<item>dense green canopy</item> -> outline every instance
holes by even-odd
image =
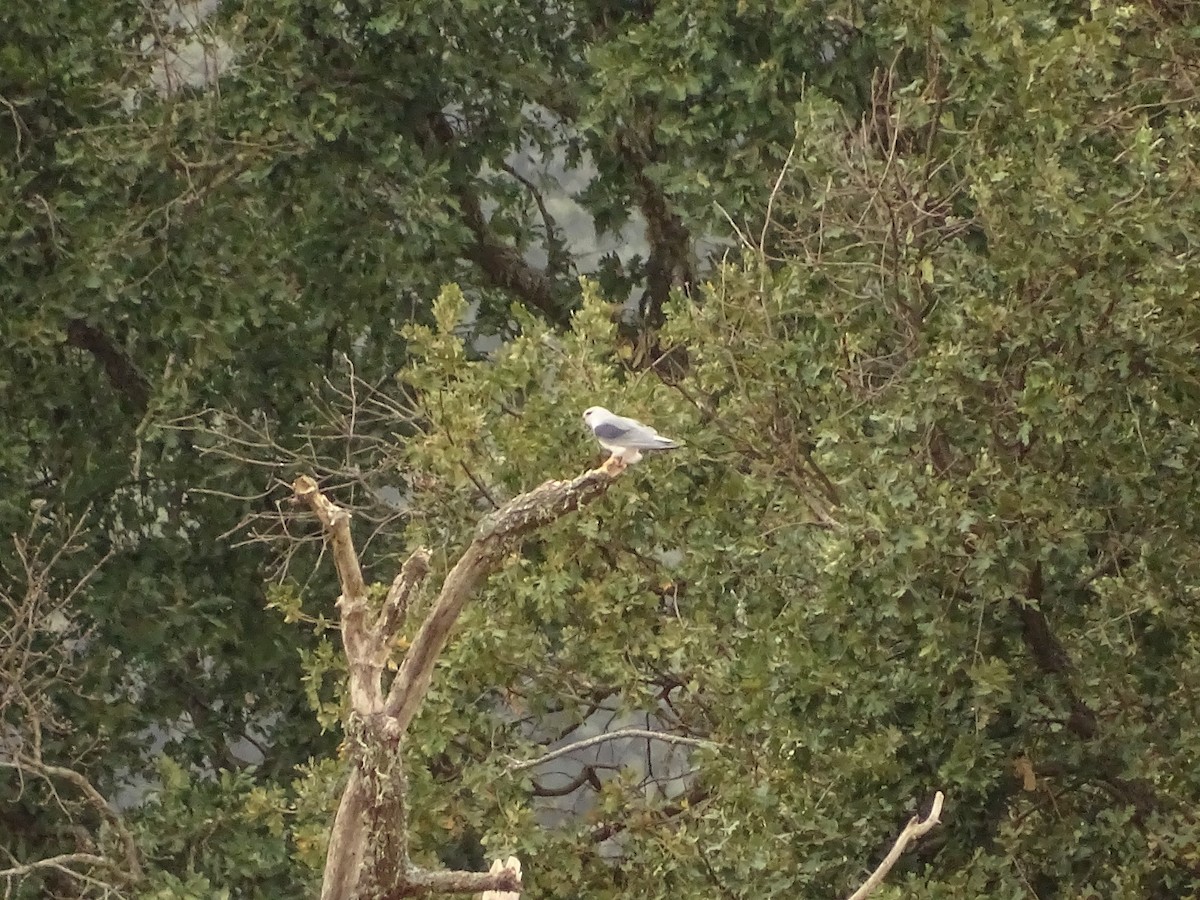
[[[386,583],[409,548],[433,547],[435,584],[494,503],[600,460],[578,414],[596,402],[652,423],[687,446],[632,467],[601,501],[533,536],[467,609],[409,742],[414,850],[423,862],[474,866],[515,851],[531,897],[838,897],[851,893],[935,789],[947,794],[943,824],[906,855],[877,896],[1177,898],[1200,890],[1200,506],[1200,11],[1184,2],[657,3],[226,1],[200,30],[230,51],[214,83],[154,90],[155,65],[189,39],[175,18],[137,3],[43,5],[9,0],[0,18],[0,526],[54,544],[74,520],[88,529],[53,569],[52,597],[104,562],[58,616],[19,617],[28,584],[16,544],[1,547],[0,693],[0,763],[36,751],[120,801],[146,871],[130,897],[310,897],[345,766],[339,748],[343,676],[330,575],[311,524],[292,519],[279,479],[312,470],[357,514],[356,535],[372,576]],[[120,858],[113,830],[73,784],[0,769],[0,844],[21,862],[84,850]],[[562,799],[543,770],[509,771],[603,710],[716,743],[672,757],[686,775],[595,767]],[[18,882],[17,896],[102,896],[102,887],[44,869]],[[618,252],[594,236],[637,238]]]

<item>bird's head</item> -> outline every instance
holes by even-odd
[[[597,420],[610,415],[609,411],[602,407],[594,406],[585,410],[582,417],[585,422],[591,427]]]

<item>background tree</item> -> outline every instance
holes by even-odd
[[[92,503],[102,536],[75,576],[112,550],[79,612],[95,633],[79,676],[106,705],[58,697],[75,728],[46,750],[73,757],[82,739],[104,739],[83,770],[103,792],[158,763],[156,796],[129,814],[154,889],[177,896],[302,894],[324,859],[323,836],[341,769],[306,708],[334,727],[341,707],[324,584],[277,593],[277,606],[314,626],[303,634],[263,605],[264,557],[255,549],[225,550],[219,536],[268,501],[233,503],[195,489],[257,495],[294,463],[248,447],[218,460],[212,436],[163,427],[180,416],[219,406],[294,454],[321,458],[338,499],[391,524],[376,537],[381,565],[424,542],[436,568],[462,546],[482,511],[588,456],[576,413],[599,401],[686,438],[686,453],[644,465],[599,505],[524,548],[469,612],[409,744],[417,858],[517,851],[530,890],[544,896],[846,894],[890,843],[909,801],[945,787],[947,823],[908,862],[906,895],[1180,896],[1195,888],[1195,737],[1196,451],[1196,17],[1188,4],[894,3],[864,6],[566,5],[533,16],[513,4],[417,5],[228,4],[209,22],[240,49],[217,90],[147,91],[145,79],[169,34],[139,6],[68,12],[9,4],[0,15],[4,169],[2,510],[6,532],[24,532],[34,499],[67,518]],[[530,797],[556,788],[505,760],[536,755],[537,724],[578,725],[599,709],[669,718],[672,729],[722,743],[721,754],[694,753],[674,786],[597,770],[577,784],[586,817],[543,828]],[[602,231],[639,214],[648,240],[639,258],[591,260],[554,225],[568,207],[516,160],[531,147],[593,177],[573,198]],[[404,391],[365,391],[377,413],[352,431],[311,404],[340,350],[370,385],[401,366]],[[739,232],[746,256],[705,279],[697,239]],[[407,319],[430,325],[425,300],[453,279],[466,297],[436,329],[394,332]],[[247,731],[263,746],[259,767],[244,770],[228,742]],[[26,818],[37,802],[29,793],[3,807],[9,823]],[[574,319],[583,271],[602,285]],[[619,325],[605,303],[633,299]],[[501,340],[481,361],[481,333]]]

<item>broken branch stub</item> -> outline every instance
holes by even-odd
[[[929,813],[923,819],[919,816],[913,816],[896,840],[888,853],[863,885],[850,896],[847,900],[864,900],[874,892],[881,884],[910,843],[922,837],[939,823],[944,801],[944,792],[936,791]]]

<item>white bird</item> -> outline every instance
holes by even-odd
[[[653,428],[633,419],[617,415],[602,407],[594,406],[584,411],[583,419],[601,445],[626,464],[636,463],[641,459],[644,451],[652,451],[674,449],[680,446],[678,442],[661,435]]]

